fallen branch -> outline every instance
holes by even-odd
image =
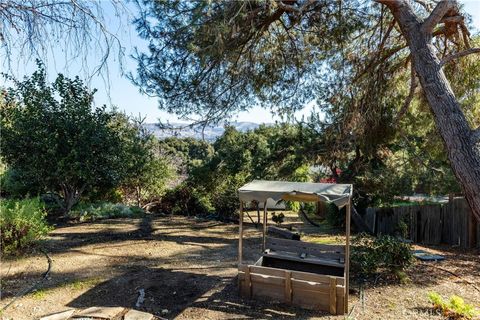
[[[52,265],[52,261],[45,250],[42,250],[42,251],[46,257],[48,262],[48,266],[47,271],[43,274],[42,278],[31,286],[20,292],[16,294],[12,300],[2,308],[0,310],[0,314],[1,314],[12,304],[20,298],[32,291],[36,289],[43,281],[45,281],[49,274],[51,270]]]
[[[435,265],[431,264],[425,264],[427,265],[445,272],[450,274],[462,280],[466,283],[472,286],[476,291],[480,292],[480,289],[473,283],[463,278],[451,271]]]

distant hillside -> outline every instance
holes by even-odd
[[[160,129],[156,124],[152,123],[148,123],[144,126],[155,135],[158,139],[175,136],[180,137],[191,137],[199,139],[202,139],[201,127],[199,126],[190,127],[179,130],[172,130]],[[214,126],[208,127],[204,130],[205,140],[209,141],[213,141],[224,133],[224,125],[220,126]],[[239,131],[243,132],[257,128],[261,124],[250,122],[233,122],[229,124],[233,126]],[[184,126],[187,124],[177,123],[169,123],[173,127],[179,127]]]

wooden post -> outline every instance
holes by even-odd
[[[240,201],[239,224],[239,242],[238,255],[239,253],[238,262],[239,260],[238,264],[240,265],[242,264],[243,256],[243,203],[244,202]]]
[[[345,258],[345,268],[344,272],[345,282],[345,295],[344,299],[345,305],[345,313],[348,313],[348,308],[349,286],[349,275],[350,253],[350,231],[351,209],[351,202],[352,198],[351,193],[346,207],[346,235]]]
[[[336,288],[337,282],[335,278],[334,277],[330,277],[329,286],[330,284],[329,297],[329,310],[332,315],[336,315],[337,313],[337,302],[336,298],[337,298],[336,292]]]
[[[292,289],[291,276],[291,272],[287,270],[285,272],[285,301],[290,304],[292,301]]]
[[[247,290],[247,294],[248,298],[251,298],[252,296],[252,285],[251,280],[250,267],[249,265],[245,271],[245,283]]]
[[[266,249],[266,245],[267,227],[267,200],[264,201],[264,206],[263,223],[263,239],[262,250],[262,254]]]

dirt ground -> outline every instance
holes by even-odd
[[[236,279],[238,229],[236,225],[183,217],[146,216],[140,219],[118,219],[65,226],[54,230],[44,245],[53,262],[49,277],[36,291],[17,300],[1,315],[2,319],[35,319],[43,315],[71,308],[85,308],[93,306],[117,306],[134,308],[141,288],[145,290],[145,300],[138,309],[169,319],[343,319],[343,316],[334,317],[327,314],[299,309],[268,301],[249,301],[238,298]],[[480,260],[478,251],[463,251],[438,247],[427,249],[446,255],[447,260],[439,263],[417,263],[407,272],[412,282],[402,285],[388,285],[379,280],[375,286],[366,287],[362,300],[358,284],[353,284],[353,291],[350,295],[351,319],[442,319],[432,311],[426,294],[433,289],[445,297],[456,294],[480,308],[480,292],[473,287],[480,288]],[[38,280],[47,269],[47,259],[40,251],[21,258],[1,261],[1,307],[7,304],[14,295]],[[260,234],[253,226],[246,228],[245,254],[246,259],[253,262],[260,252]],[[307,238],[323,241],[320,235],[310,234]]]

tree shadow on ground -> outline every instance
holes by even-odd
[[[444,256],[446,260],[438,261],[422,261],[415,259],[413,265],[406,270],[405,274],[413,286],[425,287],[439,284],[446,281],[463,283],[467,278],[474,282],[479,286],[480,284],[480,269],[478,266],[480,263],[480,249],[465,249],[457,248],[447,245],[439,246],[421,246],[427,251],[433,251]],[[391,272],[375,275],[367,279],[356,278],[353,269],[351,275],[351,287],[358,291],[362,285],[365,288],[379,288],[385,286],[400,285],[399,279]]]
[[[127,272],[119,276],[110,279],[97,285],[70,302],[66,306],[80,309],[95,306],[117,306],[135,309],[151,313],[155,315],[172,319],[176,317],[187,309],[198,317],[198,312],[218,312],[221,317],[231,318],[238,317],[254,319],[304,319],[325,314],[317,311],[310,311],[297,308],[265,299],[247,300],[241,299],[238,294],[237,278],[200,274],[189,272],[182,271],[159,268],[138,267],[132,268]],[[144,289],[145,295],[144,300],[140,305],[135,306],[140,293],[140,289]],[[182,315],[188,318],[188,313]]]
[[[234,277],[224,281],[217,289],[210,292],[193,302],[189,307],[192,309],[191,312],[200,312],[208,310],[218,312],[228,319],[233,318],[239,318],[258,319],[310,319],[311,317],[332,316],[325,312],[302,309],[284,303],[273,301],[267,297],[256,297],[253,299],[244,299],[239,296],[238,282],[238,278]]]
[[[78,232],[72,231],[69,227],[65,227],[54,232],[49,240],[45,241],[45,246],[48,252],[59,253],[69,251],[75,248],[83,246],[104,243],[110,247],[113,243],[118,243],[131,240],[147,240],[169,241],[181,244],[195,244],[200,246],[203,244],[231,244],[236,243],[236,239],[228,238],[224,237],[225,233],[217,232],[209,232],[209,236],[195,236],[195,231],[222,225],[217,223],[211,223],[199,222],[199,225],[190,225],[186,223],[182,223],[178,226],[167,218],[162,218],[162,224],[153,226],[157,217],[150,215],[146,215],[140,219],[131,219],[125,220],[121,223],[115,220],[111,221],[107,221],[95,222],[96,225],[105,225],[104,230],[96,228],[88,232]],[[117,231],[115,227],[108,229],[108,225],[115,225],[122,224],[128,226],[128,222],[131,222],[132,229],[127,231],[121,230]],[[191,231],[189,235],[182,235],[174,234],[182,231],[186,232]],[[174,228],[176,232],[170,231],[169,225]],[[237,227],[232,224],[232,231]],[[74,228],[79,225],[70,225]]]
[[[152,268],[140,266],[131,268],[125,273],[110,279],[97,285],[70,302],[67,306],[81,309],[93,306],[117,306],[136,309],[154,314],[158,316],[165,316],[169,318],[173,318],[199,297],[217,285],[222,279],[222,277],[178,271],[174,271],[162,268]],[[135,305],[139,297],[141,288],[145,291],[144,301],[138,306]],[[168,312],[162,312],[162,310],[168,310]]]

